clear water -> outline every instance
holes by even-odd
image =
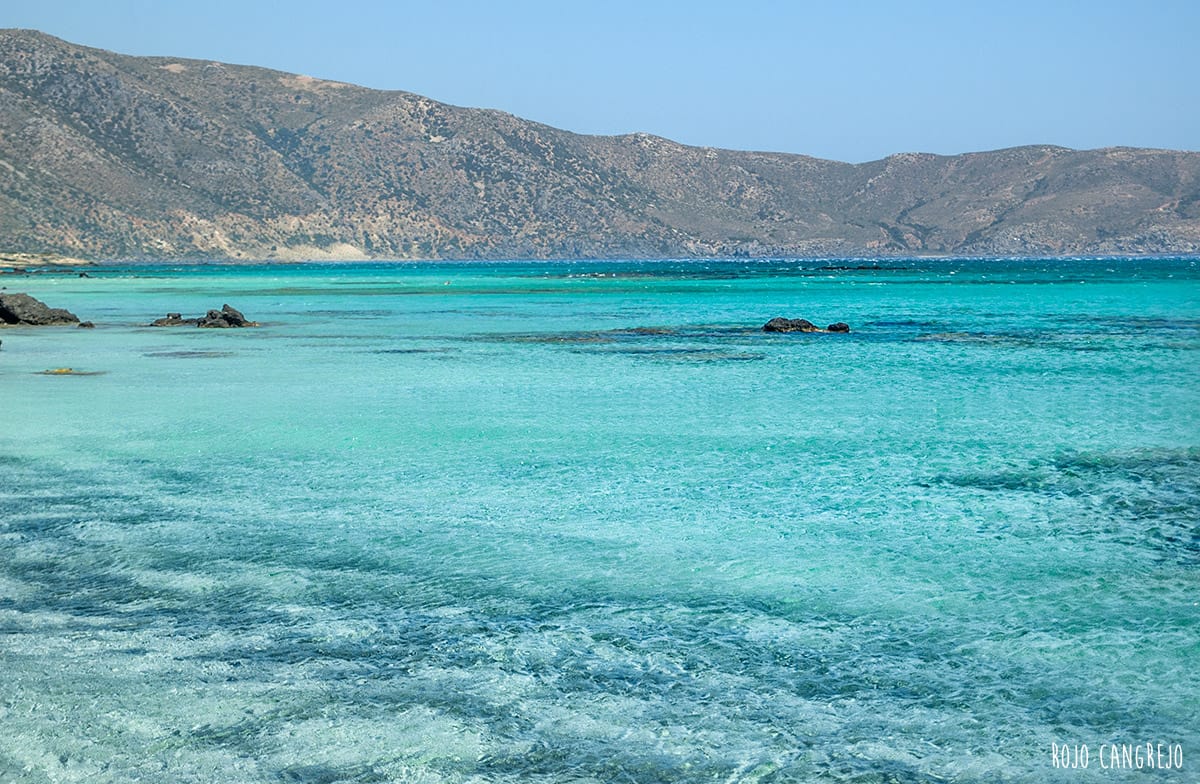
[[[796,262],[104,267],[89,274],[0,277],[0,284],[73,310],[97,329],[0,329],[0,781],[839,782],[1145,781],[1146,771],[1101,769],[1100,744],[1180,744],[1185,767],[1152,774],[1156,780],[1200,781],[1200,263],[1186,260],[915,261],[875,270]],[[228,302],[264,324],[252,330],[149,329],[141,325],[172,310],[194,315]],[[764,335],[757,327],[776,314],[852,324],[850,335]],[[1090,748],[1088,769],[1055,768],[1053,743]],[[40,375],[61,366],[95,375]]]

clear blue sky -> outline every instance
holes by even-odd
[[[439,0],[420,2],[210,0],[184,3],[137,0],[9,0],[0,11],[0,26],[34,28],[75,42],[132,54],[170,55],[259,65],[379,88],[408,90],[454,104],[495,108],[582,133],[650,132],[690,144],[794,152],[856,162],[905,151],[952,153],[1038,143],[1084,148],[1120,145],[1200,150],[1200,0],[944,2],[766,2],[761,0],[669,2],[610,0],[600,3]]]

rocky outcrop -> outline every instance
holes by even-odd
[[[820,328],[809,321],[801,318],[795,319],[791,319],[780,317],[776,317],[767,322],[761,329],[765,332],[776,332],[780,333],[803,332],[807,333],[820,332]]]
[[[821,329],[811,322],[802,318],[791,319],[780,317],[776,317],[767,322],[762,328],[763,332],[780,333],[791,333],[795,332],[808,333],[820,333],[824,332],[835,333],[847,333],[851,330],[845,322],[838,322],[831,324],[825,329]]]
[[[0,294],[0,323],[11,325],[31,325],[42,326],[78,324],[80,320],[76,315],[64,309],[50,307],[30,295],[22,293]]]
[[[199,320],[198,326],[208,328],[252,327],[260,325],[256,322],[247,320],[241,312],[233,308],[229,304],[224,304],[221,310],[209,310],[205,316]]]
[[[165,317],[157,319],[148,326],[158,327],[185,326],[198,326],[199,319],[184,319],[180,313],[168,313]]]
[[[241,312],[225,303],[221,310],[209,310],[203,317],[191,319],[184,319],[180,313],[168,313],[166,317],[155,320],[150,326],[158,327],[189,326],[209,328],[235,328],[260,326],[258,322],[248,320]]]

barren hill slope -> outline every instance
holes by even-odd
[[[259,68],[181,59],[132,57],[74,45],[35,31],[0,30],[0,251],[51,252],[90,258],[506,258],[787,255],[1200,253],[1200,153],[1118,148],[1083,152],[1044,145],[955,156],[903,154],[859,166],[795,155],[690,147],[645,134],[608,137],[578,135],[494,111],[454,107],[409,93],[379,91]]]

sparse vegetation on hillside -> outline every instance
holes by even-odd
[[[256,68],[190,60],[132,57],[81,47],[32,31],[0,31],[0,233],[7,251],[46,252],[86,258],[452,258],[960,254],[1200,253],[1200,153],[1132,149],[1077,151],[1045,145],[956,156],[905,154],[857,166],[796,155],[688,147],[645,134],[605,137],[577,135],[493,111],[453,107],[405,92],[384,92]]]

